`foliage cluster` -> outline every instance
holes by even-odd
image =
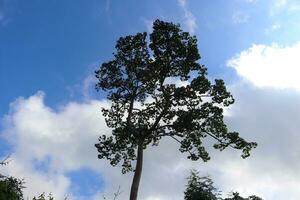
[[[1,175],[0,180],[0,199],[6,200],[24,200],[22,191],[23,187],[23,180],[18,179],[13,177],[8,177]]]
[[[188,178],[187,177],[188,181],[185,192],[184,193],[184,200],[264,200],[258,196],[252,195],[246,198],[240,196],[238,192],[233,192],[226,198],[222,198],[220,197],[221,193],[213,186],[213,182],[211,178],[207,176],[202,177],[198,175],[200,173],[192,169],[191,174]]]

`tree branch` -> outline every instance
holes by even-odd
[[[7,160],[10,158],[10,155],[9,155],[7,156],[1,161],[0,160],[0,165],[7,165],[10,161]]]
[[[130,125],[130,122],[132,114],[134,102],[134,95],[132,95],[132,96],[129,107],[128,112],[127,120],[126,121],[127,125],[126,123],[127,127]]]
[[[205,133],[213,138],[219,142],[223,144],[225,143],[217,137],[212,134],[208,132],[203,132]],[[233,146],[230,144],[226,143],[226,145],[230,146],[231,148],[235,149],[234,146]]]
[[[167,103],[164,107],[164,108],[157,118],[156,119],[154,123],[150,129],[149,128],[149,132],[152,132],[159,123],[159,122],[167,110],[168,108]],[[160,83],[160,87],[164,97],[166,98],[165,95],[164,88],[163,84],[165,80],[165,78],[161,80]]]
[[[161,119],[165,113],[168,108],[166,107],[165,107],[160,114],[156,119],[154,123],[150,129],[149,130],[151,133],[153,131],[158,124]]]
[[[180,140],[179,140],[175,137],[171,135],[167,135],[169,136],[179,143],[181,144]],[[187,148],[188,154],[189,152],[192,157],[193,153],[189,150]]]

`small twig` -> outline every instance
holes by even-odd
[[[167,135],[169,136],[179,143],[181,144],[180,140],[179,140],[175,137],[171,135]],[[190,154],[191,156],[195,154],[193,153],[189,150],[187,148],[187,150]]]
[[[10,155],[6,156],[0,163],[0,165],[6,165],[11,161],[7,160],[10,158]]]
[[[114,196],[113,200],[117,200],[118,196],[123,192],[121,191],[120,190],[121,187],[119,185],[117,192],[114,193]],[[103,199],[106,200],[107,199],[103,194]]]
[[[112,200],[116,200],[116,199],[122,192],[120,190],[120,186],[119,186],[117,191],[118,192],[114,193],[114,199]]]
[[[213,138],[222,144],[224,144],[231,147],[231,148],[235,149],[236,148],[229,143],[226,143],[221,140],[212,134],[208,132],[205,132],[205,133]]]

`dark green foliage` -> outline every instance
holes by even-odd
[[[8,177],[1,174],[0,175],[0,200],[24,200],[22,189],[26,187],[22,186],[24,185],[24,180],[22,180],[12,177]],[[54,200],[52,194],[48,194],[48,199],[43,192],[42,194],[37,197],[38,198],[34,197],[33,200]],[[9,163],[8,158],[9,160],[9,156],[7,156],[4,160],[0,162],[0,165],[6,165]],[[65,200],[67,199],[66,197]]]
[[[22,191],[23,185],[23,181],[13,177],[6,177],[1,175],[0,180],[0,200],[24,200]]]
[[[33,200],[54,200],[54,199],[51,193],[46,197],[45,198],[45,193],[40,194],[38,197],[34,197]]]
[[[263,199],[257,196],[253,195],[249,196],[248,198],[244,198],[240,196],[238,192],[234,192],[230,195],[232,196],[224,199],[225,200],[263,200]]]
[[[147,44],[147,33],[141,33],[120,38],[117,42],[113,59],[102,64],[96,75],[98,82],[95,89],[107,91],[107,97],[112,103],[111,108],[102,110],[108,127],[112,128],[112,136],[102,135],[96,145],[99,159],[108,159],[113,167],[122,161],[123,173],[133,170],[131,162],[136,159],[136,147],[141,143],[145,149],[148,144],[158,145],[160,139],[165,136],[169,136],[180,143],[180,151],[188,154],[188,159],[208,161],[210,158],[202,143],[203,138],[210,136],[216,140],[215,148],[221,150],[229,146],[242,150],[242,158],[248,157],[251,149],[256,147],[256,143],[248,142],[241,138],[237,132],[229,132],[223,120],[223,108],[234,103],[232,95],[227,91],[223,80],[217,80],[210,82],[207,78],[207,69],[197,62],[200,58],[197,47],[197,38],[181,30],[179,25],[167,22],[156,20],[153,25],[153,31],[150,35],[150,45]],[[190,82],[184,86],[180,86],[167,82],[171,78]]]
[[[184,200],[263,200],[263,199],[254,195],[247,197],[249,198],[244,198],[240,196],[238,192],[234,192],[229,196],[231,197],[224,198],[224,199],[220,197],[220,192],[218,192],[216,188],[213,186],[213,182],[211,178],[209,177],[200,177],[198,172],[193,170],[188,178],[188,183],[186,187],[186,189],[184,193]]]
[[[22,190],[24,188],[23,183],[24,185],[24,181],[13,177],[8,177],[1,174],[0,175],[0,200],[24,200]],[[0,165],[3,166],[8,164],[9,162],[8,160],[10,156],[8,156],[1,161],[0,160]]]
[[[45,193],[40,194],[38,197],[35,197],[31,200],[54,200],[54,198],[52,194],[50,192],[46,197]],[[64,200],[67,200],[68,198],[69,197],[65,197]]]
[[[198,172],[194,171],[192,171],[190,176],[188,178],[188,182],[186,190],[184,193],[185,194],[184,199],[185,200],[216,200],[220,199],[218,197],[219,195],[216,188],[213,185],[213,181],[208,177],[199,177]]]

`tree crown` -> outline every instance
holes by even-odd
[[[107,91],[107,97],[111,102],[111,109],[102,109],[108,127],[112,128],[112,136],[103,135],[99,137],[99,142],[95,145],[98,150],[100,159],[105,158],[114,166],[122,160],[123,173],[132,170],[131,161],[136,159],[135,148],[141,143],[145,149],[148,144],[157,145],[161,137],[168,136],[180,142],[180,152],[188,152],[188,158],[194,160],[201,159],[205,161],[209,160],[209,155],[202,143],[202,139],[209,136],[216,140],[214,148],[222,150],[229,146],[242,150],[242,158],[248,157],[251,150],[257,143],[249,142],[240,137],[238,133],[229,131],[223,120],[223,108],[235,103],[232,95],[227,91],[223,80],[217,78],[213,83],[206,78],[207,70],[205,66],[198,63],[200,56],[197,46],[197,38],[181,30],[179,25],[158,20],[153,23],[153,31],[150,35],[150,44],[147,43],[147,33],[139,33],[120,38],[116,44],[113,59],[102,64],[99,70],[95,71],[97,80],[96,89]],[[173,81],[182,81],[186,84],[177,84]]]

